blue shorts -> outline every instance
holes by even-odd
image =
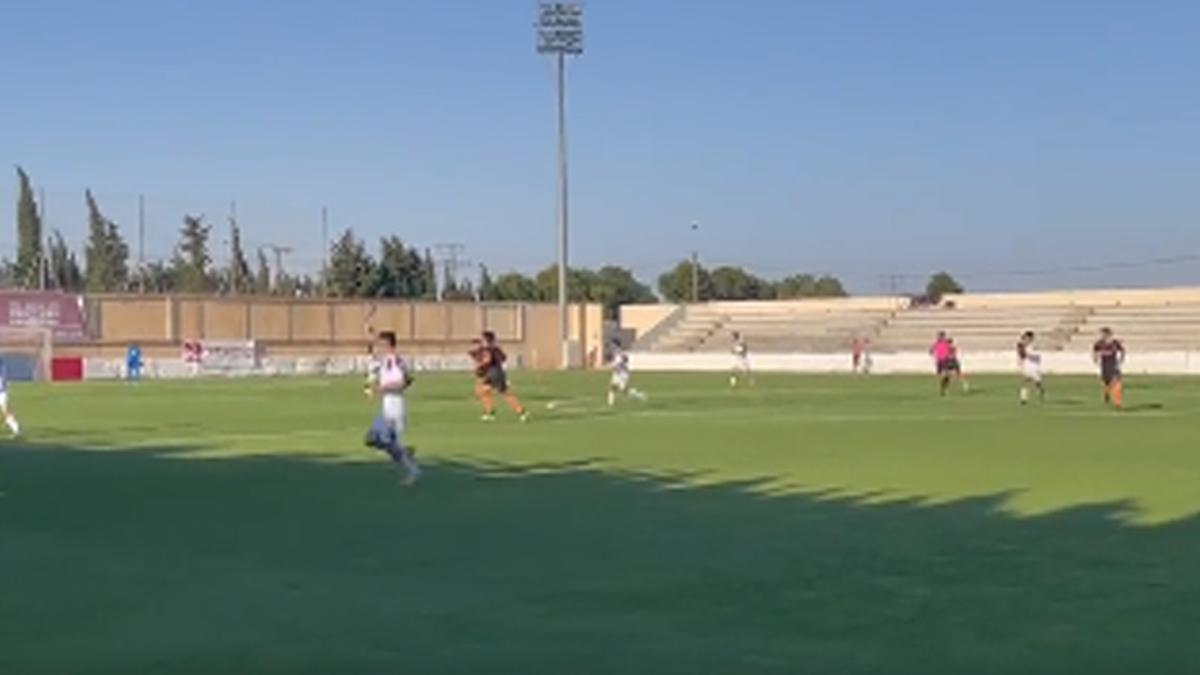
[[[397,449],[399,439],[393,426],[381,415],[377,415],[367,432],[364,438],[365,445],[391,453]]]

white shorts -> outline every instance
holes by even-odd
[[[1043,376],[1041,364],[1033,361],[1025,361],[1023,364],[1022,369],[1024,377],[1028,380],[1039,382],[1042,380]]]
[[[630,381],[630,372],[613,372],[610,382],[610,386],[622,391],[628,389]]]
[[[4,391],[0,393],[0,408],[7,410],[8,406],[8,391]]]
[[[750,365],[750,361],[748,356],[735,356],[734,361],[734,366],[733,368],[735,372],[749,372],[751,368]]]
[[[406,405],[404,397],[396,394],[388,394],[383,397],[381,414],[383,418],[396,434],[398,438],[404,433],[406,426]]]

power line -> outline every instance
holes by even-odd
[[[437,296],[439,300],[443,299],[446,288],[446,283],[457,276],[458,272],[462,267],[471,265],[469,261],[462,257],[467,245],[457,242],[435,244],[433,248],[442,263],[443,273],[440,279],[436,280],[437,284]]]
[[[322,206],[321,211],[321,229],[322,247],[321,270],[321,287],[324,295],[328,293],[329,253],[328,220],[328,206]]]
[[[259,247],[259,251],[265,250],[269,250],[273,253],[275,260],[275,266],[273,271],[272,286],[272,290],[278,290],[284,267],[283,263],[285,254],[290,254],[293,250],[291,247],[273,244],[265,244]]]
[[[138,243],[138,279],[139,293],[145,293],[145,226],[146,222],[145,215],[145,196],[139,193],[138,198],[137,229]]]

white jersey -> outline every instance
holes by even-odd
[[[734,358],[734,367],[735,371],[746,372],[750,371],[749,355],[749,348],[744,340],[739,339],[734,342],[731,351]]]
[[[614,374],[623,374],[628,375],[630,371],[629,360],[628,354],[619,350],[616,353],[613,359],[612,368]]]
[[[624,390],[628,388],[630,380],[630,367],[628,354],[622,350],[618,350],[614,356],[612,364],[612,371],[611,384],[619,389]]]
[[[1023,373],[1026,378],[1033,380],[1040,380],[1042,377],[1042,359],[1040,353],[1037,352],[1031,344],[1019,343],[1017,349],[1018,359]]]
[[[404,427],[405,405],[403,389],[408,380],[409,376],[407,365],[400,356],[393,354],[388,354],[379,359],[375,365],[374,372],[375,382],[382,391],[382,414],[385,419],[400,428]]]
[[[738,340],[734,342],[731,350],[733,355],[740,359],[748,358],[748,346],[744,340]]]

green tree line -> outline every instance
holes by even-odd
[[[701,264],[693,265],[692,261],[682,261],[672,269],[662,274],[658,280],[659,291],[664,299],[674,302],[689,302],[695,297],[701,301],[718,300],[760,300],[845,297],[849,295],[839,279],[829,275],[794,274],[775,280],[762,278],[740,267],[732,266],[722,266],[709,270]]]
[[[214,226],[198,213],[182,216],[172,257],[131,266],[130,249],[117,224],[106,216],[90,190],[83,195],[87,211],[87,236],[81,261],[58,230],[44,238],[41,216],[29,176],[18,167],[17,257],[0,265],[0,281],[9,286],[95,292],[115,292],[318,295],[460,301],[552,302],[558,297],[558,267],[552,264],[531,276],[513,271],[495,276],[483,265],[474,278],[461,276],[458,269],[437,266],[429,250],[411,246],[392,234],[380,239],[374,251],[349,228],[338,235],[331,244],[323,276],[288,275],[283,269],[273,269],[265,250],[259,249],[251,267],[236,218],[228,221],[228,263],[215,266],[211,248]],[[569,300],[603,304],[610,313],[623,304],[690,301],[695,293],[699,300],[759,300],[846,296],[841,280],[829,275],[796,274],[777,279],[766,279],[738,266],[722,266],[711,269],[684,260],[657,278],[657,294],[626,268],[610,265],[596,269],[568,268]],[[931,278],[929,296],[962,291],[961,286],[943,271]]]

